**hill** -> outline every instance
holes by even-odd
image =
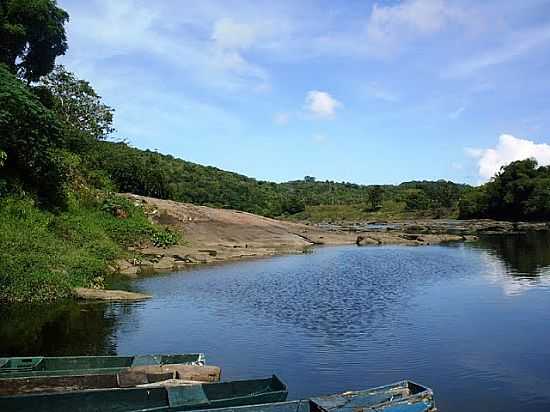
[[[283,183],[277,183],[259,180],[213,167],[204,166],[152,151],[134,148],[125,143],[102,142],[96,142],[96,147],[87,158],[89,168],[104,174],[106,179],[113,183],[117,191],[214,207],[235,209],[270,217],[292,216],[296,219],[312,220],[361,219],[372,217],[446,217],[455,214],[459,198],[468,186],[442,180],[433,182],[427,181],[415,181],[394,185],[360,185],[347,182],[319,181],[307,175],[304,179]]]

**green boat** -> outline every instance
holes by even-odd
[[[36,393],[79,391],[93,389],[126,388],[148,385],[158,386],[162,384],[187,383],[200,383],[219,382],[221,375],[220,367],[213,366],[184,364],[166,364],[164,365],[153,365],[129,367],[117,372],[111,372],[100,369],[95,370],[95,373],[89,373],[71,375],[16,377],[0,378],[0,396],[16,395]]]
[[[94,390],[57,393],[6,396],[0,397],[0,411],[5,412],[47,412],[60,411],[83,412],[150,412],[168,412],[231,407],[256,404],[261,404],[286,401],[288,393],[286,385],[275,376],[270,378],[217,383],[124,389]]]
[[[0,358],[0,380],[4,378],[38,377],[43,376],[61,376],[95,374],[116,373],[131,367],[173,364],[183,364],[204,365],[205,359],[203,353],[195,354],[153,355],[119,356],[84,356],[62,357],[22,357]]]

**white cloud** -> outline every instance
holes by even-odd
[[[550,25],[515,33],[507,38],[500,47],[494,49],[462,61],[456,63],[447,68],[441,75],[445,78],[464,77],[471,76],[479,71],[489,67],[505,63],[526,54],[534,48],[548,46],[550,39]]]
[[[130,0],[98,0],[68,7],[72,19],[68,26],[68,35],[71,46],[67,55],[63,59],[72,70],[93,70],[94,66],[107,63],[112,60],[119,62],[127,62],[137,58],[152,59],[157,62],[162,62],[167,69],[174,68],[190,76],[194,82],[214,89],[263,91],[269,89],[269,75],[267,70],[244,57],[242,51],[251,46],[256,38],[255,32],[248,25],[235,23],[231,20],[210,15],[219,13],[211,10],[207,12],[194,9],[188,9],[189,15],[177,13],[166,3],[153,7],[149,3]],[[103,70],[96,68],[98,72]]]
[[[538,161],[540,165],[550,165],[550,145],[545,143],[539,144],[526,139],[517,138],[511,135],[506,134],[502,134],[496,147],[487,149],[474,149],[470,148],[466,149],[466,153],[471,156],[478,159],[479,174],[482,179],[486,181],[492,177],[499,171],[501,167],[506,165],[513,161],[522,160],[529,158],[534,158]]]
[[[403,43],[418,36],[432,34],[442,30],[449,22],[462,20],[464,15],[462,11],[450,6],[445,0],[406,0],[398,4],[383,6],[375,3],[368,21],[366,34],[369,54],[384,57],[392,54],[399,50]]]
[[[256,28],[251,25],[243,23],[238,23],[229,18],[223,18],[215,22],[212,35],[212,39],[222,48],[229,49],[242,49],[250,47],[254,42],[256,38]]]
[[[466,109],[466,107],[464,106],[462,106],[457,109],[449,114],[449,118],[450,118],[454,120],[458,119]]]
[[[383,101],[393,103],[397,102],[401,99],[398,95],[387,89],[375,82],[371,82],[367,87],[367,94],[370,96]]]
[[[311,114],[316,117],[329,119],[334,117],[337,109],[342,107],[342,103],[335,99],[329,93],[322,91],[314,90],[308,92],[306,96],[305,103],[305,107],[307,111]]]
[[[276,114],[273,119],[274,123],[275,123],[278,125],[287,125],[290,119],[290,115],[288,113],[282,112]]]

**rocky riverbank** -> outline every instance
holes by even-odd
[[[135,249],[135,258],[116,262],[111,271],[132,277],[142,274],[172,271],[192,266],[293,253],[303,253],[314,246],[356,244],[360,246],[396,244],[415,246],[428,245],[449,242],[471,241],[483,234],[495,234],[514,233],[531,230],[549,230],[550,226],[545,223],[517,223],[486,220],[459,221],[453,220],[427,220],[384,222],[367,222],[316,224],[304,224],[272,219],[240,211],[212,208],[134,195],[126,194],[129,199],[142,206],[152,220],[182,234],[184,240],[182,244],[166,248],[148,246]]]

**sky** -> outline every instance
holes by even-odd
[[[550,164],[550,2],[546,0],[486,0],[320,1],[107,0],[58,0],[58,4],[69,12],[68,36],[69,51],[57,61],[84,79],[89,80],[107,104],[116,109],[114,139],[124,139],[135,147],[152,149],[191,161],[277,182],[300,179],[307,175],[320,179],[368,184],[392,184],[404,181],[445,179],[477,185],[489,179],[503,164],[525,157],[536,157],[541,164]]]

